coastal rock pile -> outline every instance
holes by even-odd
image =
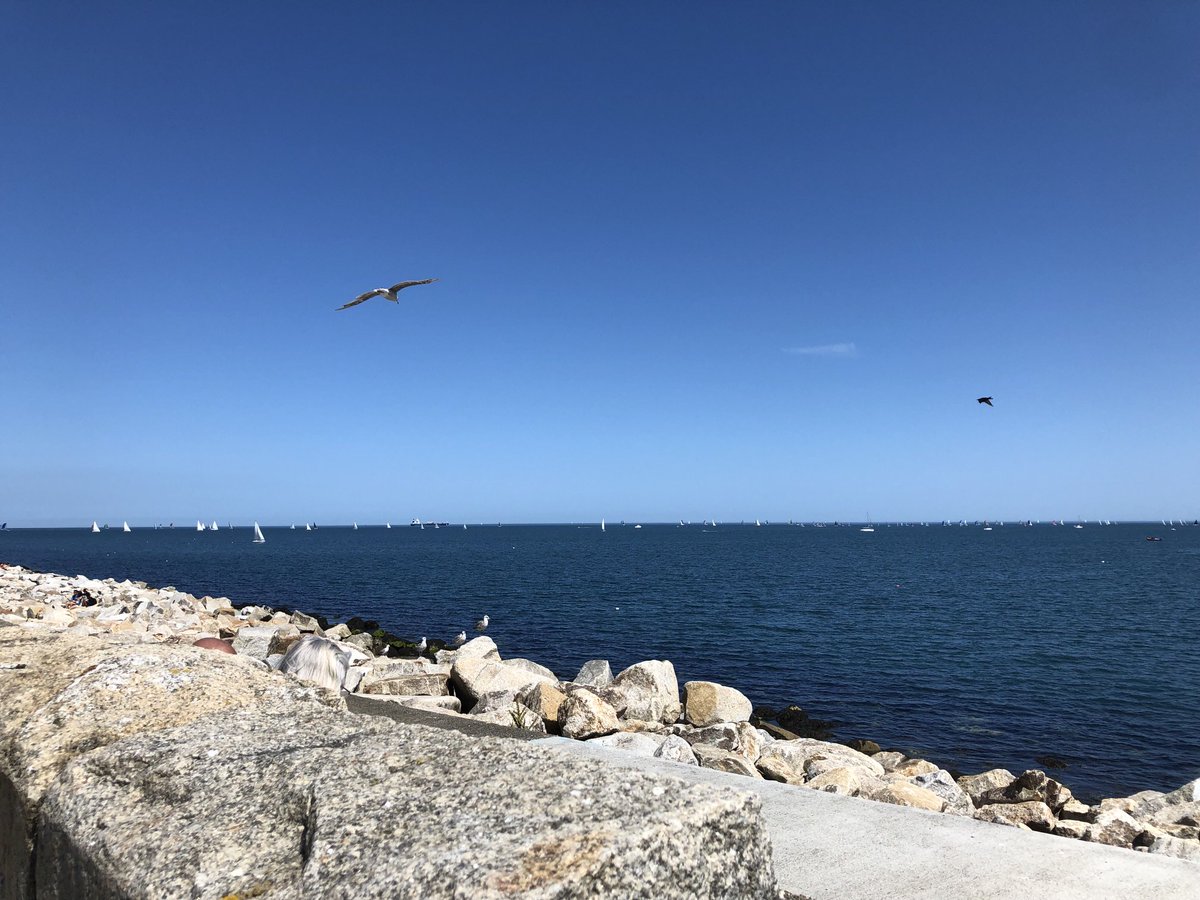
[[[168,588],[154,589],[141,582],[116,582],[38,573],[9,566],[0,570],[0,623],[79,634],[107,634],[119,641],[171,644],[212,637],[230,641],[238,655],[322,687],[338,686],[375,702],[398,704],[593,742],[616,750],[854,797],[954,815],[1200,862],[1200,778],[1170,793],[1147,791],[1090,805],[1075,800],[1069,788],[1037,769],[1016,775],[1004,769],[957,777],[934,763],[858,740],[849,745],[826,740],[830,724],[812,720],[797,706],[778,712],[755,708],[737,689],[705,681],[686,682],[680,691],[673,665],[665,660],[642,661],[614,675],[607,660],[590,660],[568,681],[530,659],[504,659],[492,638],[479,636],[456,649],[431,649],[432,658],[417,654],[417,648],[360,619],[332,626],[316,617],[257,606],[236,607],[228,598],[196,597]],[[325,652],[327,660],[318,664],[300,658]]]

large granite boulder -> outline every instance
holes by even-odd
[[[556,684],[560,681],[552,670],[531,660],[523,658],[502,659],[504,665],[542,676],[550,682]]]
[[[1014,826],[1021,826],[1040,831],[1052,832],[1055,828],[1057,821],[1050,808],[1042,801],[1024,801],[1015,803],[995,803],[982,806],[976,811],[974,818],[983,821]]]
[[[482,713],[472,709],[471,718],[524,731],[531,731],[545,734],[547,730],[544,722],[535,712],[516,700],[512,700],[506,705],[497,707],[493,706]]]
[[[1000,768],[995,768],[979,774],[962,776],[957,779],[957,783],[970,798],[976,806],[980,806],[984,795],[993,790],[1005,788],[1015,780],[1013,773],[1006,769]]]
[[[692,749],[700,766],[706,768],[742,776],[760,779],[763,777],[751,762],[741,755],[708,744],[693,744]]]
[[[575,684],[594,689],[600,689],[608,686],[613,681],[613,674],[608,660],[597,659],[585,662],[573,680]]]
[[[670,724],[678,720],[682,709],[680,701],[678,684],[672,663],[668,661],[652,660],[638,663],[624,670],[613,679],[612,683],[601,691],[601,695],[616,710],[619,717],[657,721]]]
[[[654,757],[667,737],[663,735],[657,735],[653,736],[643,733],[618,732],[613,734],[592,738],[586,742],[592,745],[600,746],[644,757]]]
[[[945,803],[944,812],[966,816],[973,816],[976,808],[969,796],[956,782],[951,774],[945,770],[939,769],[933,772],[914,775],[908,779],[912,784],[929,791],[941,798]]]
[[[695,766],[699,764],[696,756],[690,744],[681,737],[674,735],[668,735],[664,740],[655,753],[655,757],[682,764]]]
[[[946,801],[932,791],[905,780],[899,780],[884,783],[869,792],[866,796],[875,801],[937,812],[942,812],[946,806]]]
[[[483,694],[499,690],[510,690],[519,692],[539,682],[556,685],[555,681],[544,676],[521,669],[507,666],[500,662],[477,656],[456,659],[451,669],[450,676],[461,697],[473,703]]]
[[[1154,796],[1155,792],[1144,792],[1131,799],[1137,801],[1127,810],[1135,819],[1161,825],[1181,823],[1195,825],[1200,824],[1200,779],[1196,779],[1171,792],[1165,794]]]
[[[863,788],[864,777],[861,769],[842,767],[828,770],[804,783],[804,787],[825,792],[849,796],[856,796],[860,794]]]
[[[712,682],[702,681],[691,681],[684,684],[684,695],[683,712],[685,720],[694,726],[701,727],[724,722],[748,722],[752,711],[752,704],[743,694],[735,689]]]
[[[557,723],[559,707],[566,698],[566,694],[557,687],[547,682],[539,682],[525,689],[521,696],[522,702],[536,713],[547,723]]]
[[[424,659],[380,659],[369,661],[365,667],[367,671],[358,686],[358,692],[365,694],[393,695],[443,696],[449,694],[450,667],[436,664]]]
[[[1097,814],[1084,833],[1083,840],[1092,842],[1121,847],[1132,847],[1135,840],[1141,833],[1143,829],[1142,825],[1127,813],[1119,809],[1108,809]]]
[[[1069,789],[1039,770],[1027,770],[1006,786],[983,791],[975,802],[980,806],[997,803],[1009,804],[1036,801],[1043,802],[1053,810],[1061,808],[1072,797]]]
[[[729,722],[696,729],[683,729],[678,726],[671,730],[680,729],[677,733],[692,745],[705,744],[740,755],[752,764],[757,761],[764,747],[764,743],[757,730],[747,722]]]
[[[560,731],[564,736],[577,739],[585,739],[610,734],[618,730],[618,720],[616,712],[608,702],[588,690],[579,690],[569,693],[559,707],[557,720]]]
[[[791,741],[777,741],[762,748],[757,764],[761,773],[768,778],[793,784],[802,784],[809,778],[837,768],[847,767],[859,770],[861,774],[880,779],[884,774],[884,768],[873,759],[844,745],[807,738]]]
[[[68,764],[90,751],[136,735],[188,723],[209,714],[233,715],[236,711],[261,707],[305,708],[326,705],[345,708],[340,696],[275,674],[251,659],[183,645],[141,644],[126,646],[98,638],[36,634],[16,628],[0,628],[0,797],[0,897],[27,897],[30,883],[27,865],[31,855],[34,825],[46,791]],[[143,834],[140,824],[132,833]]]
[[[756,797],[620,769],[515,741],[467,736],[415,725],[396,730],[392,723],[307,708],[271,712],[255,711],[224,714],[75,757],[51,790],[42,809],[37,866],[38,896],[47,900],[83,897],[420,897],[428,899],[519,897],[776,897],[770,847]]]

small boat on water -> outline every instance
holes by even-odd
[[[206,526],[202,522],[198,520],[196,526],[196,531],[201,532],[206,531]]]
[[[311,531],[312,529],[311,525],[307,522],[305,525],[305,530],[307,531]]]
[[[359,530],[356,522],[354,522],[353,525],[353,530]]]
[[[391,522],[387,522],[385,526],[387,529],[391,529],[392,527],[390,523]]]
[[[97,521],[94,520],[91,527],[91,533],[100,533],[101,529],[98,525]]]
[[[251,543],[265,543],[265,538],[257,522],[255,522],[253,527],[254,531],[254,537]]]
[[[1147,536],[1144,541],[1153,542],[1161,542],[1163,538],[1156,536]]]
[[[215,519],[211,525],[209,530],[216,531],[220,530],[219,529],[218,524]]]
[[[600,530],[604,533],[606,529],[605,524],[605,520],[602,518],[600,526]]]
[[[123,521],[122,531],[127,533],[132,531],[127,521]]]
[[[290,530],[296,530],[296,527],[294,523],[290,525]]]

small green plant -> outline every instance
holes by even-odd
[[[529,726],[527,714],[528,712],[527,708],[523,706],[515,706],[509,710],[515,728],[524,730]]]

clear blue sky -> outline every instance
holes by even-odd
[[[0,3],[0,329],[0,517],[15,525],[179,521],[524,521],[722,519],[1165,518],[1200,514],[1200,3],[1045,3],[121,3]],[[439,283],[335,314],[342,302],[373,286],[436,275]]]

